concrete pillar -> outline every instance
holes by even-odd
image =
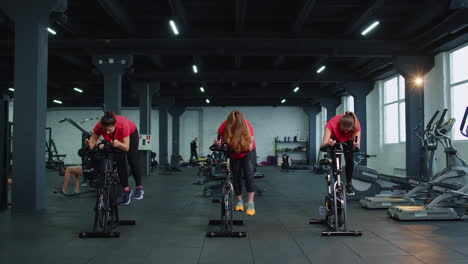
[[[169,113],[171,114],[172,118],[172,155],[180,156],[180,117],[184,112],[186,107],[174,106],[169,109]]]
[[[152,102],[156,102],[156,106],[158,107],[159,111],[159,158],[160,166],[164,166],[168,164],[168,111],[170,107],[174,104],[174,97],[158,97]]]
[[[93,64],[100,70],[103,75],[104,79],[104,100],[105,110],[111,110],[117,114],[121,114],[122,100],[122,76],[127,68],[131,67],[133,64],[133,55],[111,54],[109,55],[97,55],[93,56]]]
[[[14,1],[1,1],[0,9],[15,22],[15,67],[14,82],[15,92],[14,115],[14,141],[13,145],[14,155],[12,198],[13,210],[18,211],[35,211],[45,209],[46,205],[45,198],[45,193],[48,188],[45,185],[45,130],[47,103],[48,36],[49,14],[54,11],[63,13],[67,8],[68,1],[64,0],[46,0],[42,1],[26,0],[18,0]]]
[[[344,84],[345,90],[349,92],[354,98],[354,104],[355,112],[359,120],[361,127],[361,140],[360,151],[367,153],[367,109],[366,98],[367,96],[373,88],[373,84],[368,82],[350,82]],[[364,158],[361,163],[363,165],[367,165],[367,158]]]
[[[336,109],[340,104],[341,103],[340,98],[334,97],[326,97],[320,99],[320,105],[324,106],[327,110],[327,121],[336,116]]]
[[[321,143],[316,142],[316,116],[319,112],[320,114],[321,109],[320,105],[316,105],[312,106],[307,106],[303,107],[304,112],[308,115],[309,121],[309,128],[308,149],[308,164],[311,165],[315,164],[317,157],[316,146]]]
[[[151,83],[148,81],[135,81],[131,83],[135,91],[137,91],[139,95],[140,113],[140,120],[139,131],[140,135],[144,134],[151,135],[151,128],[152,96],[156,93],[160,91],[159,82],[155,82]],[[140,150],[140,160],[142,171],[142,175],[149,175],[151,170],[150,166],[151,164],[151,150]],[[151,139],[154,140],[155,138]]]
[[[434,58],[431,56],[397,56],[393,58],[393,64],[398,71],[405,79],[405,101],[406,135],[406,170],[407,176],[419,177],[422,179],[427,179],[429,175],[422,175],[423,157],[421,150],[421,142],[415,135],[414,129],[420,124],[420,128],[415,132],[423,136],[424,122],[424,83],[418,85],[414,82],[416,78],[424,78],[424,75],[434,66]]]
[[[9,105],[10,101],[8,95],[0,95],[0,211],[8,209],[8,171],[10,162],[9,157],[10,153],[9,146]]]

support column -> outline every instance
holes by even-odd
[[[366,82],[350,82],[344,84],[344,88],[354,97],[354,102],[355,114],[357,115],[361,128],[361,140],[360,151],[367,153],[367,109],[366,98],[367,96],[373,88],[373,84]],[[367,165],[367,158],[364,157],[361,163],[363,165]]]
[[[168,111],[170,107],[174,104],[174,97],[158,97],[155,101],[157,106],[159,110],[159,158],[160,166],[166,166],[168,163]]]
[[[174,106],[170,108],[169,113],[171,114],[172,118],[172,155],[179,156],[180,154],[180,117],[184,112],[186,107]]]
[[[313,106],[307,106],[303,107],[304,112],[308,115],[309,121],[309,129],[308,150],[308,164],[311,165],[315,164],[317,158],[316,145],[317,147],[316,134],[316,116],[319,112],[320,114],[321,109],[320,105],[317,105]]]
[[[151,126],[152,96],[160,90],[159,82],[151,83],[147,81],[136,81],[132,83],[132,85],[139,95],[140,113],[139,134],[151,134]],[[151,170],[150,166],[151,164],[151,150],[140,150],[139,152],[142,171],[142,175],[149,175]]]
[[[45,209],[46,205],[45,198],[46,187],[45,182],[45,130],[47,103],[47,79],[48,57],[48,34],[49,16],[52,11],[63,12],[67,9],[67,0],[47,0],[43,1],[23,0],[1,2],[0,7],[15,23],[15,67],[14,82],[15,92],[14,115],[14,143],[14,155],[12,199],[13,211],[35,211]]]
[[[415,132],[421,135],[423,135],[424,121],[424,83],[418,85],[414,82],[416,78],[424,78],[425,74],[434,66],[434,58],[431,56],[398,56],[393,58],[393,63],[398,71],[405,79],[405,106],[406,140],[406,172],[407,176],[419,177],[422,179],[427,179],[428,175],[422,175],[423,157],[421,150],[421,141],[415,136]],[[415,131],[413,130],[419,125],[418,124],[422,125]]]
[[[104,100],[105,110],[111,110],[117,114],[121,114],[122,98],[122,76],[127,68],[131,67],[133,64],[133,55],[127,55],[115,54],[113,55],[97,55],[93,56],[93,64],[100,70],[103,75],[104,79]]]
[[[340,104],[341,102],[339,98],[333,97],[326,97],[320,99],[320,105],[324,106],[327,110],[327,121],[336,116],[336,109]]]
[[[0,95],[0,211],[8,209],[8,173],[10,162],[9,157],[10,153],[9,148],[10,141],[9,140],[9,105],[10,101],[8,95]]]

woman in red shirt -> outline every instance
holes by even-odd
[[[256,163],[256,143],[254,137],[254,130],[251,124],[240,111],[234,110],[229,115],[226,121],[223,122],[218,129],[218,134],[221,135],[221,140],[215,140],[215,144],[219,146],[225,141],[234,152],[230,156],[230,166],[232,173],[234,190],[238,201],[235,208],[236,211],[244,211],[244,206],[242,196],[242,176],[245,177],[246,186],[248,197],[248,201],[246,204],[246,214],[251,216],[255,215],[254,198],[255,193],[254,174]]]
[[[138,151],[139,139],[138,131],[134,122],[123,116],[116,115],[111,111],[107,111],[94,128],[91,139],[86,141],[90,149],[94,148],[100,136],[112,143],[115,148],[119,148],[126,152],[121,155],[115,155],[115,159],[117,163],[117,168],[120,179],[120,183],[124,188],[123,204],[127,205],[130,204],[132,192],[128,184],[128,172],[126,164],[126,159],[130,165],[137,186],[133,198],[137,200],[143,199],[144,191],[143,192],[141,173]]]
[[[323,140],[321,147],[327,146],[328,145],[333,146],[337,142],[350,142],[352,146],[356,149],[360,148],[361,133],[361,129],[360,124],[356,115],[354,112],[349,112],[349,111],[344,114],[341,114],[334,117],[327,122],[324,133]],[[348,195],[354,195],[354,192],[352,184],[352,176],[354,167],[354,163],[353,152],[345,152],[344,157],[345,155],[346,168],[345,166],[346,178],[346,191]]]

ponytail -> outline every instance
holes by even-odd
[[[353,140],[357,133],[357,129],[358,119],[355,113],[350,111],[346,111],[344,115],[341,117],[340,122],[340,126],[346,128],[351,128],[352,134],[352,136]]]
[[[116,124],[116,116],[114,112],[110,111],[106,111],[100,120],[100,123],[102,127],[112,126]]]

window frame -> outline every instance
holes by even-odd
[[[464,80],[453,83],[452,84],[453,58],[452,60],[453,53],[459,50],[466,48],[468,48],[468,43],[466,43],[462,45],[449,51],[448,52],[447,74],[447,79],[446,77],[447,82],[448,102],[450,106],[450,110],[451,116],[455,115],[454,105],[453,90],[454,87],[468,83],[468,74],[467,76]],[[468,142],[468,138],[464,138],[458,139],[455,138],[456,134],[459,133],[459,127],[457,126],[452,129],[451,134],[451,139],[456,142]]]
[[[401,100],[400,91],[400,78],[404,79],[402,75],[398,74],[382,80],[381,86],[381,104],[383,132],[383,136],[382,141],[384,145],[390,145],[406,143],[406,137],[402,142],[401,137],[401,123],[400,116],[401,118],[400,107],[401,103],[406,103],[406,95],[403,95],[403,97]],[[385,108],[392,104],[396,104],[397,106],[398,131],[398,141],[390,143],[386,142],[387,130],[385,122],[386,118],[385,113]],[[397,100],[385,103],[385,82],[397,78],[396,82],[397,84],[396,91],[397,89]],[[403,88],[403,92],[406,90]]]

